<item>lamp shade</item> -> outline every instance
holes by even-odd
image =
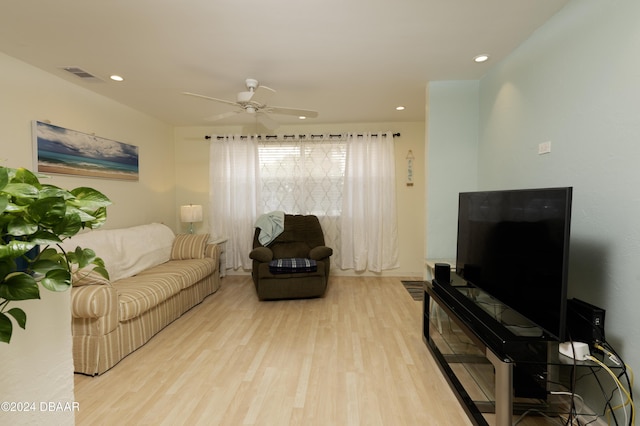
[[[184,205],[180,207],[180,216],[182,222],[191,222],[189,223],[198,222],[202,221],[202,205],[195,205],[191,204],[189,205]]]

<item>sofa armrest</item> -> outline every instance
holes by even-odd
[[[313,248],[312,248],[309,253],[309,258],[315,260],[321,260],[330,257],[333,253],[333,252],[332,248],[325,246],[317,246]]]
[[[205,258],[210,258],[214,259],[215,263],[218,264],[219,259],[221,251],[221,247],[219,244],[213,243],[208,243],[205,247]]]
[[[270,262],[273,258],[273,254],[272,250],[266,247],[257,247],[252,250],[249,255],[250,258],[259,262]]]
[[[72,317],[77,318],[98,318],[113,314],[117,318],[118,301],[116,289],[108,285],[88,285],[84,286],[71,288],[71,301]]]

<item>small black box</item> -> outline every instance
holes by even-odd
[[[567,301],[567,328],[569,336],[572,341],[587,343],[591,346],[597,342],[603,342],[605,338],[604,319],[605,321],[605,310],[578,299],[574,298]]]
[[[434,279],[440,283],[447,284],[451,283],[450,273],[451,269],[450,265],[447,263],[435,263],[434,272]]]

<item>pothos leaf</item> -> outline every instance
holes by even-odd
[[[7,313],[13,317],[21,328],[24,329],[26,328],[26,324],[27,318],[26,314],[22,309],[18,308],[13,308],[7,311]]]
[[[12,335],[12,331],[13,327],[12,323],[9,317],[0,311],[0,342],[9,343]]]
[[[40,283],[46,288],[51,291],[59,292],[67,290],[71,285],[71,275],[68,270],[62,269],[54,269],[47,272],[45,276],[41,279]]]
[[[40,298],[38,285],[32,276],[24,273],[14,273],[7,276],[4,281],[0,282],[0,298],[8,300],[23,300],[38,299]]]

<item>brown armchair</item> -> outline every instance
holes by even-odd
[[[250,253],[250,257],[253,261],[252,270],[252,277],[259,300],[290,299],[319,297],[323,296],[327,287],[330,268],[330,260],[333,250],[325,245],[324,235],[321,226],[317,217],[312,215],[284,215],[284,231],[265,247],[259,241],[260,228],[256,228],[253,244],[253,249]],[[273,264],[269,267],[271,261],[281,259],[295,259],[306,259],[311,263],[315,262],[316,269],[310,272],[297,270],[283,271],[277,271]]]

